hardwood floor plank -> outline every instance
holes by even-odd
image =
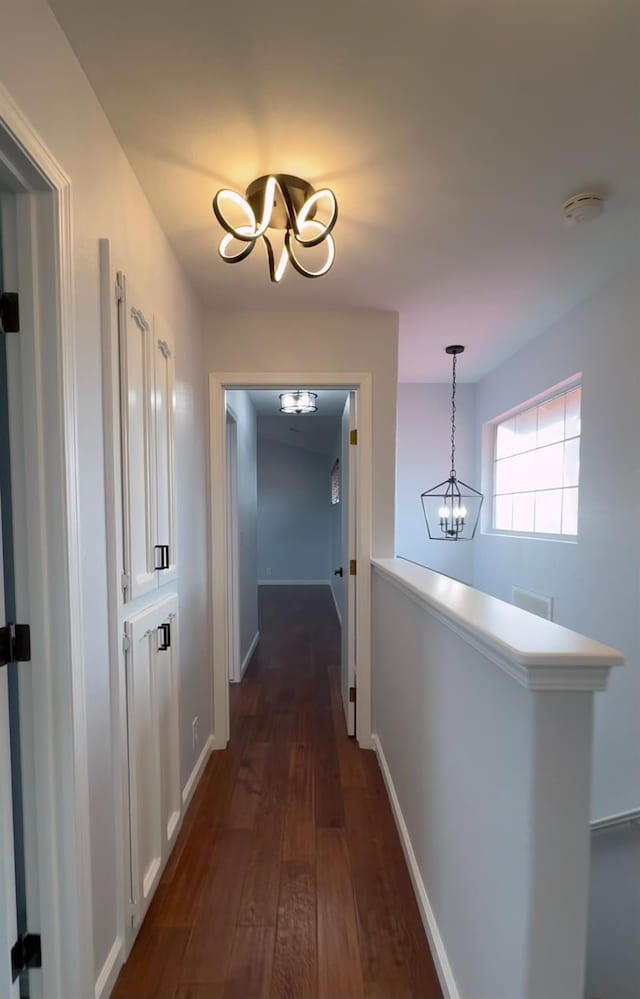
[[[228,829],[253,829],[259,805],[264,771],[268,748],[268,743],[250,742],[245,748],[233,789],[226,824]]]
[[[244,879],[251,847],[252,834],[245,830],[224,831],[215,844],[211,872],[202,892],[191,933],[184,955],[181,976],[183,982],[211,985],[216,996],[223,996]]]
[[[282,864],[273,967],[270,992],[270,999],[317,999],[317,952],[315,864],[311,862],[290,862]]]
[[[112,995],[112,999],[156,999],[173,995],[178,984],[182,958],[188,941],[189,931],[185,929],[160,929],[144,921],[129,959],[120,974]]]
[[[291,749],[289,779],[289,791],[285,821],[282,855],[283,861],[295,861],[312,859],[315,855],[314,783],[314,762],[311,747],[306,744],[293,743]]]
[[[374,824],[368,790],[361,788],[346,788],[344,793],[347,822],[347,840],[357,909],[360,950],[365,994],[369,999],[387,999],[391,994],[396,999],[412,999],[413,993],[406,961],[405,937],[398,918],[396,895],[391,892],[382,867],[382,856],[377,843],[371,834]]]
[[[224,999],[268,999],[273,959],[275,931],[273,927],[255,927],[239,926],[236,931],[224,993]]]
[[[362,999],[364,992],[356,912],[349,855],[344,831],[336,829],[317,829],[317,909],[318,931],[318,999],[335,999],[341,997],[352,999]]]

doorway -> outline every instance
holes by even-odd
[[[26,994],[32,999],[59,999],[93,992],[93,942],[91,905],[84,667],[82,652],[77,449],[70,199],[70,182],[7,93],[0,86],[0,202],[2,237],[2,278],[4,290],[17,297],[17,310],[3,308],[1,401],[3,542],[1,618],[3,655],[0,682],[0,994],[13,999]]]
[[[339,657],[342,661],[340,684],[347,730],[356,737],[363,748],[371,748],[371,722],[369,653],[371,453],[370,446],[370,375],[349,373],[326,375],[257,375],[211,376],[211,443],[212,539],[214,712],[216,744],[221,747],[227,744],[230,731],[228,679],[230,675],[230,637],[233,627],[229,589],[238,575],[231,541],[229,508],[230,442],[227,418],[229,393],[264,393],[276,398],[284,390],[305,387],[342,394],[342,404],[336,425],[341,436],[336,454],[343,490],[344,531],[340,530],[340,563],[321,571],[322,579],[312,579],[295,564],[296,545],[292,543],[294,531],[283,533],[294,568],[286,571],[280,565],[274,577],[274,565],[262,565],[260,580],[265,587],[279,585],[326,585],[337,606],[345,639]],[[331,493],[331,464],[326,468],[325,494],[328,504]],[[256,596],[255,620],[257,624],[257,597],[258,567],[256,554],[254,585]],[[240,554],[243,547],[243,528],[239,526]],[[333,546],[329,541],[324,555],[330,557]],[[343,581],[343,593],[331,583]],[[245,489],[239,480],[238,489],[244,500]],[[243,665],[242,624],[240,661]],[[277,551],[273,557],[274,564],[282,553]],[[241,445],[236,444],[237,453],[242,451]]]

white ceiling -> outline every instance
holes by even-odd
[[[409,381],[447,379],[450,367],[441,349],[453,341],[467,344],[461,379],[477,378],[589,293],[637,249],[640,213],[640,130],[636,113],[640,88],[640,4],[635,0],[394,0],[325,0],[321,5],[295,0],[251,0],[226,4],[188,0],[50,0],[162,224],[203,300],[215,309],[303,309],[386,308],[400,311],[400,378]],[[270,285],[261,246],[243,263],[230,267],[217,258],[220,231],[211,211],[212,194],[222,185],[242,190],[252,178],[269,171],[294,173],[334,189],[339,203],[336,265],[327,277],[311,282],[290,271],[281,286]],[[604,216],[587,226],[567,227],[558,208],[569,193],[595,187],[610,195]]]

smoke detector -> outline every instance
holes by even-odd
[[[563,203],[562,210],[566,220],[571,223],[578,222],[585,222],[590,221],[596,218],[602,213],[604,206],[604,197],[600,194],[596,192],[584,192],[573,195]]]

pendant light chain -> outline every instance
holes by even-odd
[[[455,421],[456,411],[456,368],[457,354],[452,354],[452,385],[451,408],[451,473],[450,471],[451,478],[455,479],[456,475],[455,470],[455,435],[456,425]]]

